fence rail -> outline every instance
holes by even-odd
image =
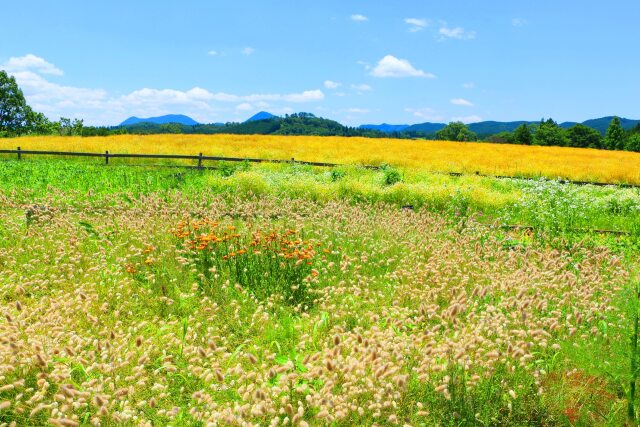
[[[109,159],[118,158],[164,159],[189,160],[198,160],[198,167],[202,167],[204,161],[219,161],[240,162],[263,163],[291,163],[322,167],[336,167],[345,165],[332,163],[303,161],[292,158],[290,160],[237,157],[207,156],[200,153],[197,155],[163,154],[112,153],[105,151],[104,153],[92,152],[78,152],[56,151],[30,150],[24,150],[19,147],[15,150],[0,149],[0,154],[16,154],[19,160],[24,155],[49,155],[66,156],[89,157],[105,158],[105,164],[109,164]],[[362,165],[362,167],[370,169],[379,169],[379,166],[367,165]]]
[[[263,163],[297,164],[321,167],[331,167],[348,166],[343,164],[297,160],[293,158],[289,160],[235,157],[206,156],[201,153],[197,155],[152,154],[120,153],[110,153],[108,150],[103,153],[93,152],[74,152],[58,151],[24,150],[19,147],[15,150],[0,149],[0,154],[15,154],[19,160],[25,155],[42,155],[88,157],[104,158],[106,166],[109,164],[109,159],[120,158],[161,159],[192,160],[198,160],[197,166],[181,165],[148,165],[151,166],[168,166],[188,168],[207,169],[213,169],[202,164],[206,161],[217,161]],[[570,180],[566,179],[558,179],[560,183],[579,185],[610,186],[614,186],[626,188],[640,188],[640,184],[614,183]],[[505,176],[484,174],[478,172],[472,173],[453,172],[431,171],[432,173],[449,175],[450,176],[461,176],[470,175],[500,179],[537,179],[532,177]],[[379,170],[382,166],[366,165],[355,165],[366,169]],[[548,178],[542,178],[551,181],[556,181]],[[134,165],[137,166],[147,166],[145,165]]]

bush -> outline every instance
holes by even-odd
[[[388,186],[398,183],[403,181],[403,177],[400,171],[388,165],[384,164],[381,168],[383,172],[384,176],[384,184]]]

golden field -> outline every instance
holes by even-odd
[[[290,159],[337,163],[378,165],[384,162],[402,168],[446,172],[481,173],[481,174],[556,178],[600,182],[640,184],[640,153],[557,147],[548,147],[439,141],[330,137],[249,135],[122,135],[106,137],[28,137],[0,140],[0,149],[15,149],[18,145],[23,149],[73,151],[124,153],[203,154],[214,156],[245,157],[256,157],[272,159]]]

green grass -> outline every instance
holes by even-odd
[[[636,305],[628,305],[637,269],[640,194],[634,189],[568,185],[552,182],[343,168],[331,169],[292,165],[228,165],[217,171],[103,165],[63,160],[0,161],[0,358],[0,403],[11,402],[8,408],[0,409],[0,424],[39,425],[62,418],[104,424],[202,425],[249,422],[267,425],[275,418],[322,425],[619,425],[625,420],[629,378],[629,327]],[[286,239],[321,243],[307,262],[290,264],[279,255],[288,243],[276,239],[273,245],[251,246],[255,233],[294,231]],[[184,242],[209,233],[239,236],[197,249]],[[180,223],[193,224],[205,219],[220,223],[175,236]],[[243,248],[259,248],[260,253],[229,257]],[[619,230],[622,235],[592,233],[592,229]],[[503,228],[515,224],[531,226],[533,231]],[[306,245],[292,242],[287,251]],[[596,392],[601,399],[585,398]]]

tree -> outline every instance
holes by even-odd
[[[632,135],[627,138],[625,145],[625,150],[630,151],[640,152],[640,133],[633,133]]]
[[[68,118],[60,117],[58,130],[60,135],[63,136],[68,136],[72,135],[73,129],[72,122],[70,118]]]
[[[604,140],[604,144],[605,148],[612,150],[623,150],[625,145],[625,134],[620,121],[619,117],[614,117],[611,122],[606,132]]]
[[[513,143],[518,144],[527,145],[531,145],[533,142],[533,138],[532,134],[528,125],[523,123],[515,129],[513,137]]]
[[[82,133],[84,125],[83,123],[83,119],[74,119],[71,125],[72,127],[72,131],[73,135],[81,136],[83,132]]]
[[[572,147],[591,148],[602,148],[602,138],[600,133],[596,130],[582,124],[576,124],[567,130],[566,133],[569,142],[568,145]]]
[[[32,111],[26,102],[23,93],[18,86],[13,76],[9,76],[5,71],[0,71],[0,134],[19,135],[28,131],[28,119]]]
[[[459,122],[451,122],[442,129],[436,132],[436,138],[440,140],[457,141],[473,141],[477,140],[477,135],[473,132],[469,130],[467,126],[463,123],[458,121]]]
[[[514,142],[514,134],[510,132],[506,131],[493,135],[491,135],[488,139],[489,142],[499,143],[506,144],[513,144]]]
[[[535,145],[550,146],[566,146],[568,142],[565,132],[557,123],[551,119],[541,121],[534,135],[533,141]]]

